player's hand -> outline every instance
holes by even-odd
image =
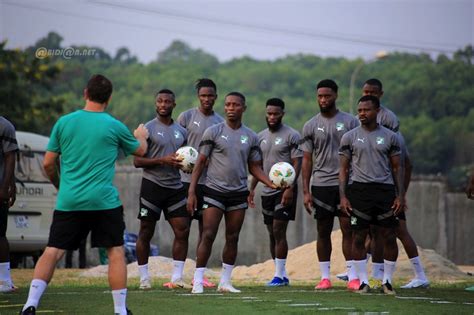
[[[281,202],[282,205],[286,207],[287,206],[291,204],[293,200],[293,188],[291,187],[287,187],[283,192]]]
[[[255,204],[254,200],[255,192],[254,190],[251,190],[247,198],[247,202],[248,202],[250,208],[255,208]]]
[[[11,185],[8,192],[9,196],[8,201],[9,207],[12,207],[14,204],[16,200],[16,185],[14,184],[12,185]]]
[[[308,192],[309,193],[304,193],[304,206],[306,210],[307,213],[311,215],[313,211],[312,194]]]
[[[135,129],[133,135],[134,133],[135,138],[140,139],[148,139],[149,135],[149,131],[148,130],[144,125],[145,124],[139,124],[139,126]]]
[[[405,210],[406,206],[406,202],[405,202],[404,198],[400,198],[398,195],[395,199],[393,204],[391,208],[392,208],[393,211],[395,216],[399,214],[400,213]]]
[[[191,217],[193,216],[195,211],[197,211],[197,198],[195,194],[196,193],[192,193],[188,192],[187,203],[187,211]]]
[[[177,154],[176,153],[172,153],[171,155],[165,156],[161,158],[162,163],[175,168],[179,168],[179,170],[182,166],[181,161],[182,163],[182,158],[179,158]]]
[[[341,210],[345,215],[350,216],[352,211],[352,208],[350,202],[347,197],[341,197],[340,202],[340,206]]]

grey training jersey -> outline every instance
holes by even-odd
[[[352,174],[352,180],[355,182],[368,183],[393,184],[394,183],[391,170],[390,156],[401,155],[400,143],[397,134],[385,127],[378,125],[376,129],[370,132],[360,126],[342,136],[339,154],[345,156],[351,160]]]
[[[219,114],[215,112],[211,115],[207,116],[202,113],[198,108],[194,108],[186,111],[180,114],[177,119],[177,123],[179,124],[187,130],[187,145],[191,146],[197,150],[198,150],[201,140],[205,130],[209,127],[216,124],[223,122],[225,120]],[[184,182],[190,183],[191,179],[191,175],[180,171],[181,175],[181,180]],[[199,180],[198,184],[204,184],[207,176],[207,168],[205,168]]]
[[[179,147],[183,146],[186,142],[186,138],[187,134],[185,129],[174,122],[169,126],[162,123],[156,118],[144,124],[149,131],[148,148],[147,152],[143,157],[150,158],[156,158],[163,157],[176,152]],[[158,165],[153,167],[144,168],[143,177],[155,183],[160,186],[167,188],[177,189],[182,187],[181,177],[178,169],[167,165]]]
[[[304,152],[312,153],[313,168],[311,186],[337,186],[339,183],[338,179],[340,166],[338,153],[341,137],[347,132],[358,126],[359,122],[355,117],[339,110],[333,118],[326,118],[319,113],[305,124],[303,128],[303,140],[301,148]]]
[[[299,148],[299,144],[301,137],[297,131],[290,127],[283,124],[277,131],[272,132],[268,128],[260,132],[258,136],[259,145],[262,153],[263,163],[263,172],[268,175],[272,166],[278,162],[286,162],[292,164],[292,159],[296,158],[300,158],[304,155]],[[265,185],[261,194],[265,196],[271,195],[279,192],[281,190],[276,190],[266,186]]]
[[[199,148],[199,152],[209,158],[208,170],[205,185],[210,188],[220,192],[232,192],[247,191],[247,166],[249,161],[261,161],[261,156],[256,133],[242,124],[240,128],[235,130],[229,127],[226,122],[224,122],[210,127],[205,131]]]
[[[397,132],[399,129],[400,124],[398,118],[392,111],[385,107],[381,105],[380,104],[380,109],[377,115],[377,123],[395,132]]]
[[[4,169],[5,168],[4,163],[4,155],[9,152],[18,150],[18,147],[16,137],[15,130],[12,124],[8,120],[1,116],[0,117],[0,183],[3,183]]]

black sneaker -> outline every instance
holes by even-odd
[[[29,306],[29,307],[24,310],[25,311],[21,310],[19,314],[22,315],[35,315],[36,313],[36,308],[33,306]]]
[[[126,308],[127,314],[128,315],[133,315],[133,314],[130,309]],[[119,313],[114,313],[117,314]]]
[[[370,286],[366,283],[362,283],[357,291],[354,292],[361,294],[368,293],[370,292]]]
[[[381,291],[385,294],[390,295],[394,295],[396,294],[394,290],[393,289],[392,285],[387,281],[388,282],[385,282],[382,286],[382,287]]]

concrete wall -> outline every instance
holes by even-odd
[[[412,182],[407,196],[409,207],[407,214],[407,220],[410,231],[419,246],[433,249],[458,264],[474,264],[474,246],[470,245],[470,240],[474,239],[474,201],[469,200],[461,193],[449,193],[443,180],[438,178],[417,178]],[[267,233],[260,210],[254,209],[247,209],[246,218],[240,235],[239,248],[239,254],[236,263],[250,265],[270,258]],[[119,189],[121,198],[124,205],[127,230],[138,234],[139,222],[136,218],[138,211],[138,201],[141,179],[141,171],[131,167],[119,167],[116,174],[115,183]],[[288,242],[291,249],[316,239],[316,225],[314,220],[304,209],[302,205],[302,189],[299,193],[296,221],[291,223],[288,228]],[[173,234],[167,222],[163,218],[158,223],[152,242],[159,245],[161,255],[170,257]],[[220,264],[220,258],[224,244],[224,227],[222,223],[214,245],[209,266],[215,266]],[[197,222],[193,221],[189,245],[188,257],[195,259],[197,232]],[[257,196],[256,201],[258,206],[261,197]],[[338,243],[332,246],[340,246]]]

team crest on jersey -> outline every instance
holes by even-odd
[[[350,221],[351,225],[356,225],[357,223],[357,217],[353,216],[351,216]]]
[[[240,139],[242,144],[248,143],[248,136],[246,136],[242,135]]]
[[[336,125],[336,130],[339,131],[343,131],[344,129],[344,123],[340,122],[337,122]]]
[[[208,204],[203,204],[202,209],[206,209],[210,206]]]
[[[376,139],[376,143],[379,145],[381,145],[385,143],[385,139],[382,137],[377,137]]]
[[[281,144],[283,139],[280,137],[278,137],[276,138],[274,143],[276,144],[274,145],[278,145]]]
[[[178,131],[174,131],[174,135],[176,139],[179,139],[181,135],[180,134]]]
[[[140,215],[141,217],[145,217],[148,216],[148,209],[144,208],[141,208],[140,211]]]

